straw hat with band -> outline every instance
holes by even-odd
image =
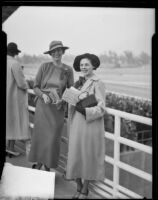
[[[58,48],[62,48],[64,50],[68,49],[70,47],[64,46],[63,45],[61,41],[52,41],[49,46],[49,50],[43,53],[46,54],[50,54],[50,51],[51,53],[54,49]]]
[[[18,48],[16,43],[12,42],[8,44],[7,49],[8,52],[16,53],[20,53],[21,52]]]
[[[94,71],[95,70],[99,67],[100,63],[99,57],[93,54],[87,53],[77,56],[76,57],[73,64],[73,68],[76,69],[74,70],[78,72],[81,71],[80,68],[80,63],[81,59],[85,58],[89,59],[94,67]]]

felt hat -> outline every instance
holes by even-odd
[[[7,47],[7,51],[12,52],[16,53],[14,52],[18,53],[21,52],[18,48],[17,44],[13,42],[12,42],[10,43],[9,43]]]
[[[88,58],[91,62],[94,68],[95,71],[98,67],[99,67],[100,63],[99,57],[93,54],[87,53],[77,56],[76,57],[73,64],[73,69],[74,67],[75,71],[79,72],[80,70],[80,63],[81,59],[86,58]]]
[[[63,45],[61,41],[52,41],[49,46],[49,50],[45,52],[44,53],[44,54],[48,54],[52,51],[57,48],[61,48],[65,50],[69,48],[70,47],[64,46]]]

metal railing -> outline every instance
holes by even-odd
[[[152,181],[152,176],[151,174],[137,168],[125,163],[125,162],[120,161],[120,144],[128,145],[129,146],[146,153],[152,155],[152,147],[142,144],[139,143],[123,137],[121,137],[121,118],[122,118],[152,126],[152,119],[120,111],[109,108],[107,108],[108,113],[114,116],[115,120],[114,133],[106,132],[105,133],[105,138],[112,140],[114,143],[114,157],[109,156],[105,154],[105,161],[113,166],[113,182],[109,179],[105,178],[106,179],[102,182],[93,181],[90,185],[90,190],[101,197],[102,198],[144,198],[144,196],[142,196],[124,187],[119,184],[120,176],[120,169],[124,170],[151,183]],[[68,138],[64,137],[62,137],[62,142],[63,142],[67,144],[68,142]],[[33,112],[35,111],[35,107],[29,106],[28,109]],[[28,91],[30,94],[34,94],[33,90],[29,89]],[[66,159],[68,157],[64,155],[61,155],[60,158],[62,158]],[[31,122],[29,127],[33,128],[34,126]],[[60,163],[65,164],[62,160],[63,159],[60,159]],[[65,168],[61,165],[58,166],[65,170]]]

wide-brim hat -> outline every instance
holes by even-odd
[[[15,53],[20,53],[21,51],[20,49],[19,51],[17,44],[13,42],[12,42],[10,43],[9,43],[7,47],[7,51]]]
[[[75,57],[74,63],[73,64],[73,68],[76,69],[74,70],[78,72],[81,71],[80,68],[80,63],[81,59],[86,58],[88,58],[91,62],[94,67],[94,71],[95,70],[100,66],[100,62],[99,57],[93,54],[87,53],[80,55]]]
[[[70,47],[64,46],[63,45],[61,41],[52,41],[49,46],[49,50],[43,53],[46,54],[50,54],[50,52],[57,48],[62,48],[64,50],[68,49]]]

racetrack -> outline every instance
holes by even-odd
[[[102,81],[106,83],[106,88],[108,91],[115,92],[131,96],[148,99],[151,100],[151,94],[152,90],[151,85],[151,67],[149,66],[142,67],[128,68],[108,68],[105,66],[102,67],[97,69],[95,72]],[[36,65],[34,64],[32,65],[28,65],[24,68],[24,72],[27,77],[30,76],[35,76],[40,65]],[[75,80],[77,80],[80,75],[81,75],[80,72],[76,72],[74,71]]]
[[[151,90],[152,92],[151,83],[151,70],[150,66],[146,66],[146,67],[125,68],[100,68],[95,71],[95,72],[105,84],[106,85],[106,89],[109,91],[120,93],[126,95],[133,96],[146,99],[151,100]],[[75,74],[75,78],[77,79],[77,77],[81,74]]]
[[[106,89],[109,91],[121,93],[126,95],[133,96],[137,97],[151,100],[151,90],[152,89],[148,88],[137,86],[126,85],[113,83],[105,83],[106,85]]]

